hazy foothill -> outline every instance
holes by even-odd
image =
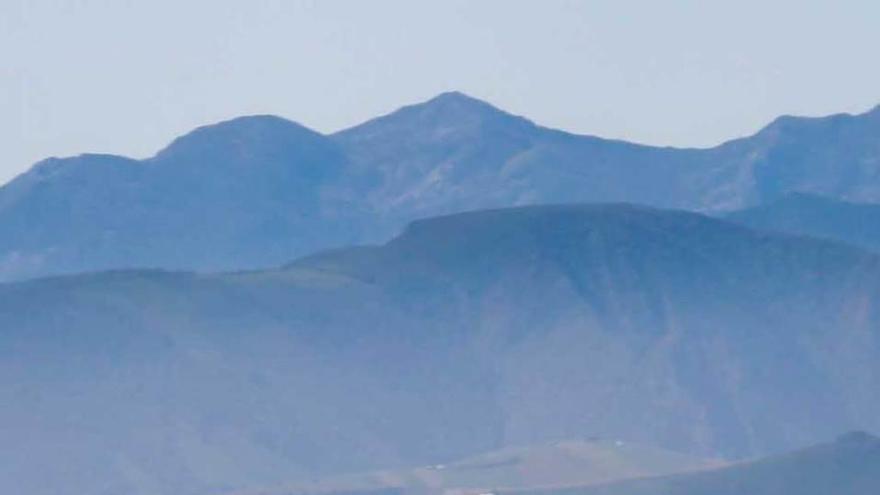
[[[819,494],[865,495],[880,486],[878,439],[855,430],[880,431],[880,178],[880,111],[822,118],[781,117],[753,135],[703,150],[651,147],[548,129],[460,93],[447,93],[338,133],[324,135],[276,116],[251,116],[198,128],[144,161],[100,154],[44,160],[0,189],[0,400],[4,442],[17,448],[0,450],[0,491],[21,494],[424,493],[493,491],[536,494]]]

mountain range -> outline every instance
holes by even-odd
[[[646,146],[549,129],[454,91],[334,134],[323,135],[276,116],[244,117],[196,129],[145,161],[101,154],[47,159],[0,188],[0,280],[16,280],[48,275],[134,267],[207,271],[271,267],[323,249],[388,240],[412,220],[469,210],[550,203],[625,202],[706,212],[723,212],[764,205],[793,192],[820,194],[836,200],[880,203],[880,106],[862,115],[838,115],[822,118],[781,117],[752,136],[730,141],[710,149],[681,149]]]
[[[863,114],[815,118],[781,117],[755,134],[704,150],[652,147],[549,129],[460,93],[449,93],[327,136],[273,115],[244,117],[196,129],[146,160],[94,154],[44,160],[0,189],[0,439],[14,448],[0,449],[0,493],[65,494],[199,495],[268,489],[268,493],[471,493],[487,490],[535,495],[872,493],[878,489],[877,440],[868,434],[850,434],[830,444],[799,450],[848,430],[880,430],[880,107]]]
[[[275,269],[212,274],[150,270],[111,271],[0,284],[0,423],[8,449],[0,449],[0,492],[45,495],[60,493],[205,494],[308,481],[348,473],[443,464],[488,451],[595,437],[610,438],[705,458],[741,459],[789,451],[853,429],[880,430],[880,255],[841,242],[765,231],[694,213],[622,204],[522,206],[416,220],[386,244],[325,250]]]

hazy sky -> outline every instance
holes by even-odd
[[[680,1],[350,0],[346,1],[172,0],[0,0],[0,182],[22,171],[39,158],[93,151],[147,157],[175,136],[195,126],[243,114],[275,113],[328,133],[446,90],[457,89],[549,126],[654,144],[705,146],[754,131],[783,112],[812,115],[864,111],[880,102],[880,1]]]

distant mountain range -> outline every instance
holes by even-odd
[[[68,493],[200,494],[318,479],[343,473],[445,463],[490,450],[599,436],[707,457],[743,458],[791,450],[854,429],[880,430],[880,256],[839,242],[760,231],[698,214],[619,204],[521,207],[460,214],[416,221],[386,245],[327,250],[273,270],[219,274],[119,271],[0,284],[0,423],[8,449],[0,449],[0,492],[42,495]]]
[[[880,202],[880,107],[861,115],[837,115],[824,118],[781,117],[752,137],[734,140],[710,149],[660,148],[567,133],[545,128],[459,93],[448,93],[335,134],[325,136],[275,116],[245,117],[197,129],[145,161],[101,154],[45,160],[0,189],[0,280],[127,267],[205,270],[222,270],[276,266],[310,252],[364,242],[384,242],[414,219],[469,210],[546,203],[623,201],[661,207],[720,212],[767,204],[793,192],[812,193],[847,201]]]

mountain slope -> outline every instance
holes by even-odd
[[[728,214],[727,219],[755,228],[836,240],[874,251],[880,251],[880,205],[839,201],[814,195],[795,193],[768,204]]]
[[[690,202],[699,192],[689,188],[687,176],[699,172],[695,151],[658,148],[571,134],[539,126],[523,118],[506,113],[484,102],[454,92],[443,94],[425,103],[406,107],[391,114],[335,134],[332,138],[349,151],[355,165],[367,170],[379,172],[379,182],[370,195],[371,204],[395,218],[404,220],[466,210],[530,204],[582,201],[630,201],[663,206],[684,205],[673,198],[683,196]]]
[[[336,250],[305,258],[283,269],[218,275],[133,271],[63,277],[0,285],[0,423],[6,443],[22,447],[0,451],[0,491],[41,495],[60,491],[199,494],[309,480],[340,473],[436,464],[493,449],[596,436],[656,446],[701,457],[741,457],[782,451],[854,428],[880,429],[880,257],[842,244],[760,232],[695,214],[622,205],[532,207],[467,213],[416,222],[387,245]]]
[[[44,161],[0,189],[0,281],[111,268],[154,268],[208,270],[271,267],[318,250],[355,243],[386,241],[413,219],[476,209],[563,202],[626,202],[703,211],[727,211],[770,202],[792,191],[816,193],[839,199],[880,202],[880,107],[863,115],[839,115],[823,118],[782,117],[755,135],[704,150],[651,147],[548,129],[459,93],[448,93],[327,137],[280,118],[268,116],[247,117],[201,128],[179,139],[151,159],[140,161],[111,156],[89,155]]]
[[[0,190],[0,280],[52,273],[63,273],[125,267],[154,267],[211,270],[235,267],[243,268],[279,264],[300,253],[331,245],[342,245],[358,238],[357,209],[336,185],[346,172],[345,154],[323,136],[276,117],[247,117],[199,129],[179,139],[151,159],[136,161],[114,156],[84,155],[75,158],[46,160]]]
[[[880,201],[880,140],[880,106],[862,115],[836,115],[823,118],[781,117],[753,136],[705,149],[660,148],[573,134],[545,128],[459,93],[445,93],[421,105],[411,106],[332,136],[349,151],[354,163],[368,170],[379,170],[381,181],[370,197],[377,208],[414,211],[416,218],[465,210],[540,203],[625,201],[656,206],[713,211],[730,210],[767,202],[793,191],[813,192],[841,199]]]
[[[518,492],[523,493],[599,495],[739,495],[824,495],[832,493],[836,495],[863,495],[880,491],[880,439],[864,433],[853,433],[840,437],[837,441],[788,454],[711,471],[662,478],[623,482],[602,487],[589,487],[552,491]]]
[[[512,442],[536,442],[534,435],[564,438],[584,433],[616,436],[687,450],[722,442],[726,455],[741,455],[796,444],[794,432],[807,425],[778,427],[796,402],[829,419],[807,427],[821,431],[850,413],[813,404],[819,386],[833,395],[861,394],[822,369],[863,365],[867,356],[850,363],[834,363],[836,354],[864,344],[860,352],[876,347],[877,318],[871,295],[878,285],[857,270],[874,271],[876,258],[843,246],[754,233],[696,215],[618,206],[570,207],[561,206],[478,212],[418,222],[381,250],[344,251],[308,258],[295,265],[331,271],[383,286],[404,304],[426,312],[424,293],[438,300],[431,305],[454,304],[460,317],[446,324],[453,329],[475,325],[488,341],[506,347],[510,399],[516,403],[507,417],[505,434]],[[590,389],[589,398],[602,403],[601,413],[584,411],[584,398],[566,395],[566,387]],[[617,377],[618,385],[593,380],[592,376]],[[663,415],[645,404],[664,405]],[[784,401],[773,390],[789,390]],[[874,370],[856,380],[873,380]],[[877,394],[869,391],[865,399],[876,400]],[[544,409],[547,403],[556,404],[553,412]]]

